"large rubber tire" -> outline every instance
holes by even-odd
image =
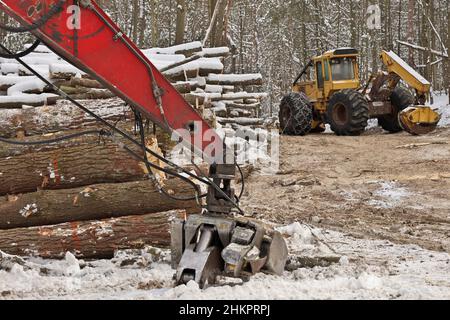
[[[303,136],[309,133],[312,129],[313,113],[312,106],[306,95],[302,93],[290,93],[283,98],[281,102],[279,116],[281,133],[287,135]]]
[[[368,124],[369,114],[369,106],[365,97],[357,91],[352,89],[346,89],[333,94],[329,102],[327,110],[327,119],[331,127],[332,131],[341,136],[357,136],[363,133]]]
[[[397,133],[403,131],[403,129],[400,124],[398,116],[400,112],[407,108],[414,103],[414,98],[412,94],[406,89],[401,87],[397,87],[392,93],[390,97],[391,102],[393,109],[393,113],[391,114],[382,116],[378,118],[379,125],[385,130],[391,133]]]

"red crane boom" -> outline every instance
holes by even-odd
[[[170,133],[180,129],[190,130],[195,129],[196,138],[192,135],[191,144],[199,151],[204,151],[212,143],[216,143],[220,149],[223,144],[222,140],[193,108],[185,100],[142,52],[120,29],[94,1],[72,0],[61,1],[55,0],[1,0],[0,9],[6,12],[24,25],[32,26],[38,18],[48,12],[55,6],[62,2],[62,9],[52,17],[41,27],[30,31],[56,53],[67,61],[96,79],[122,99],[141,112],[149,119]],[[205,161],[212,163],[206,156]],[[161,94],[159,101],[158,90]],[[208,139],[202,139],[206,135]]]

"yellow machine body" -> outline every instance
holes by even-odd
[[[294,84],[293,89],[294,92],[301,92],[305,93],[314,105],[314,109],[321,113],[325,113],[329,99],[335,92],[346,89],[358,89],[360,86],[358,62],[357,60],[359,56],[358,52],[354,49],[348,48],[343,48],[341,49],[331,50],[320,56],[314,57],[312,61],[314,69],[315,79],[312,81],[304,81]],[[344,60],[348,61],[346,73],[348,79],[342,79],[344,78],[342,74],[334,74],[333,65],[333,61],[340,61]]]
[[[356,49],[348,48],[341,48],[329,51],[320,56],[312,58],[293,85],[293,92],[303,92],[312,104],[314,117],[312,123],[312,129],[322,128],[327,121],[326,113],[332,96],[339,91],[350,89],[357,90],[363,94],[368,104],[369,118],[378,118],[397,113],[390,100],[390,96],[401,80],[416,92],[415,101],[405,110],[399,112],[398,118],[403,129],[412,134],[424,134],[434,131],[440,119],[440,115],[433,111],[431,107],[424,105],[429,98],[431,86],[429,82],[392,51],[382,51],[380,58],[387,69],[370,78],[369,82],[365,88],[361,87],[358,62],[359,53]],[[304,75],[308,78],[314,80],[297,81]],[[313,75],[306,73],[309,68],[313,68]]]

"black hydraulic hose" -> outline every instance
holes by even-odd
[[[155,169],[176,177],[192,185],[197,192],[199,186],[194,183],[194,182],[187,178],[174,172],[171,170],[163,168],[146,160],[128,147],[123,145],[123,149],[129,153],[132,157],[139,161],[143,162],[151,167]],[[199,199],[206,197],[208,195],[200,195],[195,197],[183,199],[182,201],[198,200]]]
[[[142,147],[141,144],[126,133],[108,122],[75,100],[41,75],[32,68],[29,65],[19,58],[15,59],[28,70],[46,84],[51,87],[62,97],[66,99],[101,123],[113,131],[117,133],[132,143],[139,147]],[[196,179],[202,183],[209,185],[209,182],[202,179],[181,167],[166,159],[160,155],[147,148],[146,147],[146,152],[148,152],[160,160],[193,178]],[[12,54],[9,50],[0,43],[0,48],[6,52]]]
[[[16,60],[46,84],[54,88],[61,96],[70,101],[82,110],[92,116],[98,121],[102,123],[112,130],[118,133],[136,145],[144,148],[146,152],[148,152],[162,161],[180,170],[180,169],[188,175],[212,187],[224,197],[228,201],[243,214],[242,210],[237,203],[233,200],[218,186],[210,179],[206,175],[205,177],[206,181],[169,161],[163,157],[142,145],[127,134],[109,123],[73,99],[68,95],[62,91],[49,81],[42,76],[19,58],[15,58]],[[12,32],[27,32],[35,30],[41,27],[62,9],[65,3],[65,0],[60,0],[51,10],[29,26],[21,27],[12,27],[0,24],[0,28]],[[161,101],[161,93],[159,88],[156,83],[151,67],[146,62],[134,49],[131,45],[124,41],[128,48],[134,52],[136,56],[140,58],[149,69],[153,85],[153,93],[158,103],[160,110],[168,128],[170,128],[165,117]],[[101,18],[103,22],[107,24],[109,28],[116,32],[111,24],[101,16],[101,15],[91,4],[89,7]],[[1,44],[0,47],[9,54],[14,54]],[[176,175],[180,178],[185,178],[178,174]]]
[[[0,138],[0,142],[1,142],[13,145],[26,146],[33,146],[46,145],[60,142],[77,138],[82,136],[91,135],[96,135],[103,136],[108,135],[106,131],[102,130],[89,130],[91,131],[86,131],[78,133],[63,136],[52,139],[36,141],[20,141],[8,139],[1,137]]]
[[[17,59],[26,56],[31,53],[38,47],[41,42],[40,40],[36,40],[29,48],[21,52],[17,53],[10,54],[8,53],[4,53],[0,52],[0,57],[6,59]]]
[[[241,167],[236,161],[236,165],[239,171],[241,178],[241,191],[239,197],[238,195],[238,199],[239,201],[242,197],[244,193],[245,189],[245,181],[243,172]]]
[[[145,143],[146,145],[144,127],[142,117],[139,111],[135,111],[135,115],[136,121],[139,127],[140,134],[142,147],[144,155],[144,162],[146,166],[148,173],[149,177],[151,177],[156,186],[159,191],[167,197],[173,200],[178,201],[189,201],[196,200],[198,204],[200,204],[199,200],[201,192],[199,186],[187,178],[183,179],[186,183],[187,182],[192,185],[196,192],[196,197],[177,197],[173,196],[166,191],[160,184],[156,177],[152,173],[146,150]]]
[[[38,19],[30,24],[26,26],[15,27],[6,25],[1,23],[0,24],[0,29],[2,29],[9,32],[17,33],[21,33],[33,31],[40,28],[46,24],[51,18],[62,11],[64,6],[66,2],[66,0],[61,0],[53,6],[52,7],[48,12],[43,15]]]
[[[21,141],[3,138],[4,137],[0,137],[0,142],[12,145],[25,146],[34,146],[47,145],[64,141],[75,139],[83,136],[92,135],[97,135],[101,137],[108,137],[112,136],[111,133],[105,130],[91,130],[82,132],[63,136],[52,139],[43,140],[37,141]],[[196,191],[197,194],[199,194],[198,186],[189,179],[177,174],[177,173],[149,162],[147,158],[143,158],[127,147],[123,146],[126,152],[128,153],[140,162],[144,162],[149,170],[153,168],[171,175],[175,176],[192,185]],[[185,201],[191,201],[206,197],[206,195],[199,195],[199,196],[187,198],[179,199],[172,196],[170,197],[174,200]]]

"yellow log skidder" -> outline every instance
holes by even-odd
[[[394,134],[403,130],[415,135],[427,134],[435,130],[441,116],[430,107],[425,105],[430,95],[431,84],[397,55],[393,52],[382,51],[381,58],[386,70],[372,75],[365,86],[361,86],[358,63],[359,53],[355,48],[342,48],[329,51],[322,55],[312,58],[306,65],[294,83],[292,92],[284,97],[281,103],[279,116],[282,133],[289,135],[305,135],[311,132],[324,132],[326,123],[331,126],[331,130],[338,135],[349,136],[356,136],[362,134],[367,126],[369,119],[376,118],[383,129]],[[308,74],[312,67],[314,80],[300,81],[302,77]],[[401,80],[410,88],[399,85]],[[412,88],[415,92],[415,96],[408,90]]]

